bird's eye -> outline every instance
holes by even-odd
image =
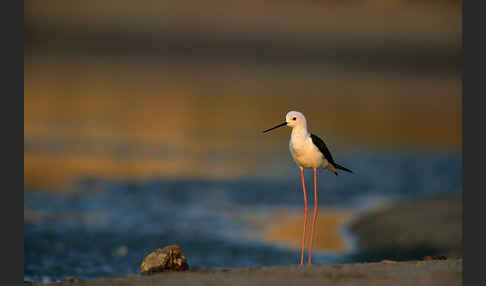
[[[296,119],[296,117],[293,117],[294,122]]]

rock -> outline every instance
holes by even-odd
[[[148,255],[144,258],[141,264],[141,275],[149,275],[160,272],[169,271],[181,271],[188,270],[189,268],[186,257],[183,254],[180,247],[177,245],[171,245],[165,247],[161,249],[157,249]]]

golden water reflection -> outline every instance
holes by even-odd
[[[112,178],[146,178],[152,176],[204,176],[223,178],[261,173],[287,150],[289,131],[284,129],[262,136],[261,131],[282,121],[287,110],[300,110],[307,115],[311,131],[322,136],[334,152],[358,147],[379,148],[414,148],[436,150],[459,150],[461,146],[461,81],[457,78],[395,78],[391,76],[385,80],[367,73],[333,72],[318,75],[304,72],[245,72],[237,70],[225,73],[210,70],[204,73],[205,81],[195,81],[189,74],[184,72],[149,74],[143,80],[129,72],[120,72],[115,79],[106,71],[95,71],[72,75],[59,73],[74,67],[50,67],[42,70],[42,77],[36,67],[26,66],[24,95],[24,186],[30,188],[64,186],[76,177],[97,176]],[[81,71],[87,67],[77,66]]]

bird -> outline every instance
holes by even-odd
[[[311,168],[314,172],[314,203],[312,227],[309,245],[309,251],[308,264],[312,266],[312,246],[314,235],[314,230],[317,218],[318,207],[317,186],[317,169],[322,169],[334,173],[337,177],[339,169],[350,173],[354,173],[349,169],[344,167],[336,163],[325,143],[321,138],[314,134],[309,132],[307,128],[307,121],[304,115],[298,111],[290,111],[286,114],[284,122],[261,132],[265,133],[283,126],[292,128],[289,144],[289,148],[292,158],[300,169],[301,173],[305,207],[303,232],[302,237],[302,243],[300,265],[304,265],[304,255],[307,217],[308,212],[306,191],[304,177],[304,168]]]

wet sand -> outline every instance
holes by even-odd
[[[418,199],[414,201],[384,207],[362,215],[350,224],[351,232],[358,236],[360,252],[355,255],[355,259],[359,260],[374,261],[385,259],[395,259],[399,260],[418,259],[428,256],[444,256],[450,258],[462,257],[462,195],[445,195]]]
[[[358,285],[393,285],[397,286],[408,285],[422,285],[435,286],[462,285],[462,259],[451,259],[449,260],[423,261],[414,261],[394,263],[363,263],[328,265],[317,265],[302,267],[296,265],[273,267],[262,267],[246,269],[222,270],[193,271],[174,273],[164,273],[146,277],[134,276],[112,279],[97,279],[74,282],[49,283],[45,284],[35,283],[35,285],[85,285],[94,286],[101,285],[112,286],[133,285],[137,286],[154,285],[325,285],[329,284],[336,285],[347,285],[351,286]]]

